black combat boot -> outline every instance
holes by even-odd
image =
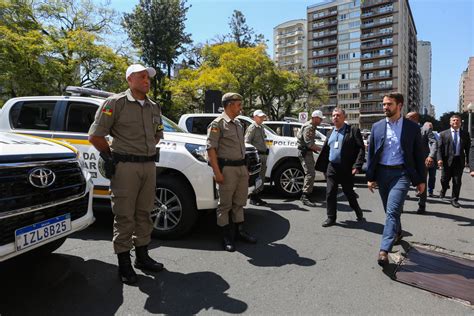
[[[232,232],[232,228],[231,224],[229,224],[221,227],[222,231],[223,239],[223,249],[229,252],[234,252],[235,250],[234,240]]]
[[[118,260],[118,272],[122,282],[126,284],[135,284],[137,281],[137,276],[131,264],[130,252],[128,251],[117,254]]]
[[[316,207],[316,204],[310,201],[309,196],[307,194],[303,193],[301,196],[301,199],[300,199],[303,204],[303,205],[311,207]]]
[[[254,193],[249,196],[249,202],[250,204],[258,206],[267,206],[267,202],[263,201],[259,196],[258,194]]]
[[[257,238],[254,237],[247,233],[244,229],[243,222],[235,224],[237,225],[236,235],[237,239],[238,239],[245,242],[254,244],[257,243]]]
[[[151,271],[156,272],[163,270],[164,267],[163,264],[158,262],[154,260],[149,256],[147,247],[146,245],[144,246],[135,247],[135,249],[136,257],[134,263],[134,267],[138,269]]]

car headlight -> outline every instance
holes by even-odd
[[[186,149],[198,160],[206,163],[208,162],[208,158],[207,149],[205,145],[201,145],[195,144],[186,143],[185,146]]]

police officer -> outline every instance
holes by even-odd
[[[249,176],[245,160],[245,153],[244,132],[242,124],[236,117],[241,113],[242,107],[242,96],[236,93],[225,93],[222,98],[222,104],[225,111],[213,121],[209,124],[207,135],[207,148],[209,159],[209,163],[213,170],[215,180],[218,185],[219,199],[217,213],[217,225],[221,227],[223,235],[223,245],[225,250],[231,252],[235,251],[234,236],[243,241],[250,243],[256,243],[256,238],[246,233],[243,226],[244,218],[244,213],[243,208],[246,204],[247,200]],[[233,223],[238,227],[234,234]]]
[[[325,118],[320,110],[316,110],[312,112],[311,121],[306,122],[301,128],[297,135],[297,141],[299,152],[299,158],[305,174],[301,200],[304,205],[312,207],[316,206],[316,204],[310,201],[310,196],[313,190],[315,175],[315,162],[313,152],[317,152],[318,148],[315,143],[316,128],[322,121]]]
[[[133,64],[126,70],[126,77],[129,87],[126,91],[108,98],[96,113],[95,120],[89,131],[89,141],[99,151],[106,162],[105,167],[107,175],[110,179],[112,206],[114,216],[113,233],[113,243],[114,251],[118,257],[118,272],[123,283],[132,284],[137,282],[137,276],[131,264],[130,251],[135,245],[135,253],[134,268],[153,271],[159,271],[163,269],[163,265],[150,258],[147,247],[150,242],[153,225],[150,215],[154,205],[156,182],[156,172],[155,161],[157,156],[156,145],[163,136],[163,129],[160,107],[146,96],[150,88],[150,78],[154,77],[156,72],[152,67],[147,68],[138,64]],[[107,134],[113,137],[110,146],[106,139]]]
[[[265,183],[266,164],[267,158],[269,151],[266,144],[265,139],[265,132],[262,124],[266,117],[265,113],[261,110],[256,110],[253,114],[253,118],[254,122],[247,128],[245,136],[245,142],[250,144],[257,148],[261,163],[261,170],[259,174],[260,179]],[[256,188],[250,196],[249,202],[254,205],[261,206],[265,206],[268,204],[260,198],[259,193],[263,190],[264,186],[263,183],[260,187]]]

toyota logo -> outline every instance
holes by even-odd
[[[32,185],[39,188],[46,188],[52,185],[55,181],[56,177],[55,173],[51,170],[47,168],[35,168],[30,172],[29,176],[29,180]]]

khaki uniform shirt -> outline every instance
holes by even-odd
[[[129,88],[128,90],[122,93],[109,97],[99,109],[96,113],[95,120],[91,126],[89,131],[89,135],[94,136],[104,136],[111,135],[113,138],[110,145],[111,151],[122,154],[129,154],[139,156],[152,156],[156,154],[156,140],[163,138],[163,125],[161,117],[161,110],[159,106],[147,98],[143,106],[137,101],[133,97]]]
[[[241,160],[245,158],[245,148],[243,127],[241,123],[238,119],[231,120],[225,112],[212,121],[208,128],[207,135],[207,149],[214,148],[216,149],[218,158],[233,160]]]
[[[307,121],[301,128],[297,135],[297,140],[298,146],[306,146],[307,148],[311,148],[314,144],[315,146],[316,127],[311,124],[311,121]]]
[[[247,128],[245,136],[245,142],[252,144],[258,150],[260,154],[266,154],[267,147],[266,144],[265,139],[266,135],[265,134],[264,128],[261,124],[260,126],[255,122],[254,122]]]

